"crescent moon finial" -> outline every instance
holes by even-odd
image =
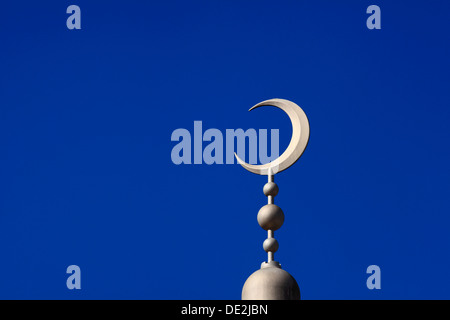
[[[237,161],[247,170],[255,174],[271,176],[288,168],[296,162],[304,152],[309,140],[310,130],[308,118],[302,109],[296,104],[288,100],[282,99],[271,99],[259,103],[249,109],[249,111],[262,106],[274,106],[279,108],[285,112],[289,116],[292,126],[292,135],[291,140],[287,148],[280,157],[269,163],[261,165],[254,165],[246,163],[235,154]]]

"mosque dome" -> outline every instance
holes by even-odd
[[[242,291],[242,300],[300,300],[300,289],[295,279],[287,272],[279,267],[279,265],[268,263],[263,263],[262,267],[249,276],[244,285]]]

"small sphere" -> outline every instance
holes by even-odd
[[[267,196],[276,196],[278,193],[279,189],[276,183],[272,182],[269,182],[265,184],[263,188],[263,193]]]
[[[274,238],[267,238],[263,243],[263,247],[266,252],[275,252],[278,250],[279,246],[278,241]]]
[[[284,222],[284,214],[280,207],[274,204],[267,204],[260,209],[258,213],[257,218],[259,225],[265,230],[272,230],[274,231],[280,228]]]

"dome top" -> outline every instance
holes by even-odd
[[[266,265],[252,274],[246,281],[242,290],[242,300],[300,300],[300,289],[295,279],[287,272],[279,267],[272,265]]]

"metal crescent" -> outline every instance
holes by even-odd
[[[309,141],[310,130],[308,118],[302,109],[296,104],[288,100],[282,99],[270,99],[257,104],[248,110],[250,111],[261,106],[274,106],[280,108],[289,116],[292,126],[292,135],[291,140],[287,148],[280,157],[269,163],[261,165],[254,165],[246,163],[235,154],[237,161],[247,170],[253,173],[261,175],[272,175],[287,169],[297,161],[303,153]]]

